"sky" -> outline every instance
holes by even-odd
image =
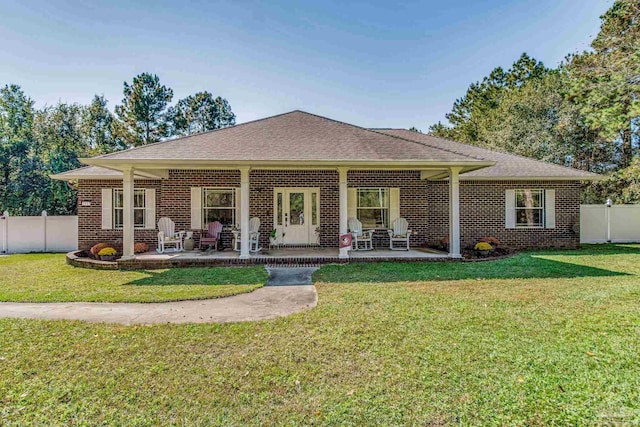
[[[105,95],[111,109],[122,100],[123,82],[144,71],[158,74],[161,82],[174,90],[174,101],[205,89],[228,100],[240,123],[298,109],[366,127],[416,127],[425,131],[431,124],[444,120],[456,98],[463,96],[470,83],[481,79],[497,66],[508,68],[524,51],[549,66],[556,66],[568,53],[586,50],[599,29],[600,17],[612,4],[612,0],[525,0],[367,1],[187,1],[110,1],[0,0],[0,85],[16,83],[41,107],[61,102],[89,103],[94,94]]]

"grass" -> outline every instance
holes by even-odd
[[[73,301],[104,302],[156,302],[223,297],[252,291],[266,283],[267,274],[263,267],[241,268],[195,268],[140,271],[96,270],[73,267],[65,264],[64,254],[27,254],[0,257],[0,301],[37,302],[66,302]]]
[[[340,280],[344,283],[317,282],[319,301],[317,308],[281,319],[253,323],[143,326],[133,327],[64,321],[0,320],[0,424],[95,425],[340,425],[637,425],[640,421],[640,249],[636,246],[606,246],[577,251],[530,253],[488,264],[436,263],[403,265],[381,265],[325,267],[316,273],[316,280]],[[349,282],[357,274],[362,280],[382,272],[387,283]],[[536,267],[557,266],[532,278],[522,278]],[[420,276],[439,280],[398,281]]]
[[[629,264],[627,255],[640,255],[640,248],[636,245],[585,245],[581,249],[569,251],[560,251],[554,250],[525,252],[509,258],[486,262],[466,262],[453,264],[448,262],[410,263],[387,262],[366,264],[360,263],[326,266],[316,272],[314,277],[315,281],[340,283],[359,282],[383,282],[428,281],[473,279],[546,278],[598,277],[619,276],[631,274],[636,275],[640,274],[640,264]]]

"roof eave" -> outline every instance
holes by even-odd
[[[200,169],[204,168],[211,169],[219,168],[230,169],[236,169],[240,167],[279,167],[290,168],[313,167],[338,167],[369,168],[373,167],[392,168],[406,168],[461,167],[467,172],[495,165],[495,161],[477,161],[473,160],[465,161],[415,160],[379,160],[373,161],[365,160],[246,160],[172,159],[116,159],[94,158],[79,159],[84,164],[103,167],[116,170],[134,169],[138,168],[151,169],[184,169],[195,168]]]
[[[607,177],[602,175],[590,176],[467,176],[461,175],[459,180],[478,181],[529,181],[533,180],[538,181],[599,181],[604,179]]]

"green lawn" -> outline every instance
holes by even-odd
[[[59,301],[120,302],[153,302],[213,298],[248,292],[262,286],[266,282],[267,274],[263,267],[243,268],[197,268],[139,271],[97,270],[79,268],[66,265],[64,255],[58,254],[27,254],[0,257],[0,301],[47,302]]]
[[[638,425],[640,419],[640,246],[604,246],[579,251],[530,253],[490,263],[373,264],[323,267],[316,275],[319,300],[317,308],[284,318],[254,323],[138,326],[132,327],[64,321],[0,320],[0,424],[119,425],[525,425]],[[379,274],[387,283],[360,283],[351,280],[369,280]]]

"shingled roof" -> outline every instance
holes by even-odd
[[[297,110],[291,112],[230,127],[192,135],[96,157],[94,160],[125,160],[162,160],[171,161],[194,160],[235,161],[370,161],[374,162],[413,161],[438,162],[482,162],[483,159],[442,148],[433,147],[410,140],[385,134],[301,111]]]
[[[143,177],[145,164],[163,168],[189,168],[195,165],[214,168],[218,165],[234,166],[247,165],[255,167],[262,165],[298,167],[312,165],[382,167],[409,167],[424,169],[461,165],[461,179],[560,179],[593,180],[603,178],[599,175],[539,161],[524,157],[490,150],[402,129],[368,129],[297,110],[291,112],[222,129],[196,134],[83,160],[87,164],[91,166],[55,175],[51,178],[64,180],[87,179],[118,179],[122,173],[115,169],[135,167]]]
[[[594,180],[603,179],[602,175],[562,166],[512,154],[479,147],[404,129],[371,129],[380,133],[412,140],[433,148],[445,149],[488,160],[494,160],[496,165],[472,171],[461,175],[460,179],[534,179],[538,178],[547,179],[561,179]]]

